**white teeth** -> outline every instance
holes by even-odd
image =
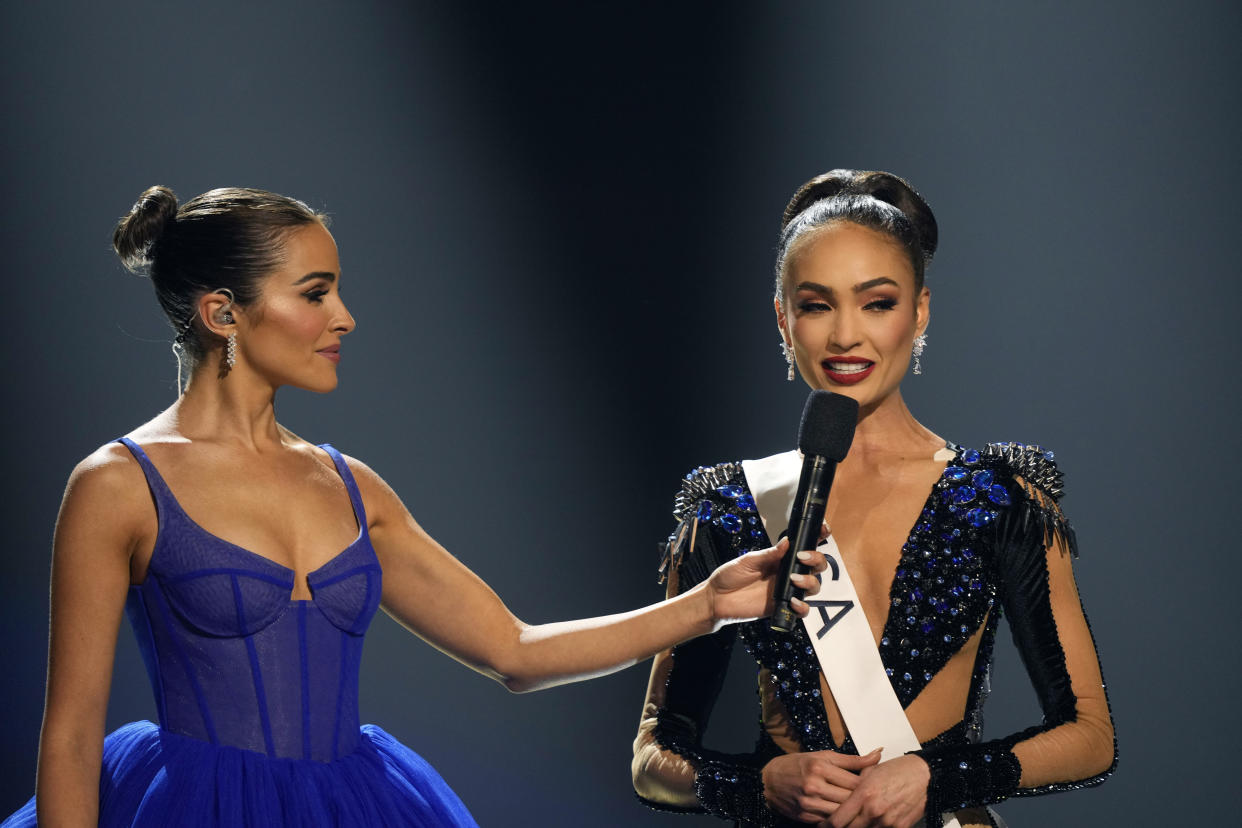
[[[845,363],[829,361],[829,365],[832,371],[836,373],[847,374],[852,374],[864,372],[871,367],[874,363]]]

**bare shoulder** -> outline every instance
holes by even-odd
[[[110,536],[119,541],[131,541],[147,532],[154,519],[154,507],[142,469],[126,447],[118,443],[109,443],[95,450],[80,461],[70,474],[62,504],[57,530],[58,534],[75,533],[80,530],[101,536]]]
[[[145,477],[134,455],[122,444],[114,442],[99,447],[80,461],[71,472],[65,496],[83,499],[106,498],[110,500],[124,499],[136,489],[141,495],[146,489]]]
[[[397,494],[382,477],[363,461],[348,455],[342,455],[356,481],[369,515],[373,521],[378,522],[406,513],[404,505]]]

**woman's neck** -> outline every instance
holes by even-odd
[[[192,375],[184,393],[168,411],[178,432],[187,439],[239,444],[257,451],[283,444],[286,432],[276,421],[274,406],[275,388],[239,371],[221,377],[217,366],[201,365]]]
[[[912,458],[928,458],[945,445],[944,441],[917,421],[906,406],[900,392],[896,391],[873,407],[861,413],[848,456],[842,463],[843,466],[869,466]]]

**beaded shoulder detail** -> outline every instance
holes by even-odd
[[[1036,445],[1010,442],[1006,443],[988,443],[982,455],[1003,465],[1015,479],[1015,485],[1021,488],[1026,496],[1020,512],[1024,522],[1033,521],[1042,532],[1043,543],[1046,548],[1059,539],[1067,550],[1076,558],[1078,551],[1075,533],[1059,504],[1064,494],[1064,475],[1055,462],[1054,453]]]
[[[1006,465],[1014,475],[1021,477],[1023,481],[1037,489],[1052,501],[1059,501],[1064,493],[1064,485],[1063,474],[1056,464],[1054,453],[1038,446],[1012,442],[987,444],[983,453],[985,457],[998,459]]]
[[[744,478],[741,462],[726,462],[710,466],[700,466],[686,475],[679,491],[674,499],[673,517],[680,521],[694,513],[702,499],[722,487],[735,485]]]

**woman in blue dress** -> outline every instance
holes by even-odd
[[[492,590],[423,531],[393,491],[367,466],[327,445],[312,446],[276,422],[273,395],[284,384],[326,393],[336,387],[342,340],[356,325],[341,298],[338,252],[322,217],[294,199],[250,189],[215,189],[181,205],[167,188],[148,189],[115,230],[114,246],[127,267],[148,272],[175,334],[174,349],[190,374],[183,393],[169,409],[83,460],[70,476],[54,537],[48,686],[35,797],[4,824],[74,825],[356,825],[473,826],[468,810],[427,763],[376,726],[359,724],[357,682],[363,635],[378,607],[434,646],[519,692],[610,672],[732,619],[755,618],[770,611],[770,581],[783,550],[777,547],[724,565],[699,589],[639,611],[583,621],[528,626],[512,615]],[[123,611],[130,617],[153,687],[160,724],[134,722],[105,737],[103,731],[116,639]]]

